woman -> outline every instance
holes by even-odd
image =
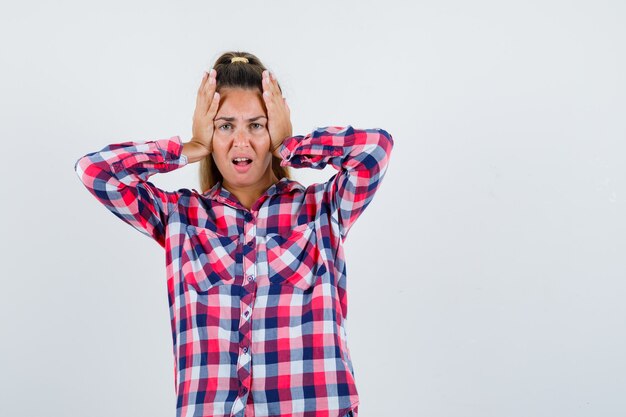
[[[183,142],[178,136],[150,141],[116,143],[82,157],[74,165],[79,178],[91,193],[115,215],[158,242],[165,250],[174,360],[177,416],[276,416],[357,417],[359,401],[345,331],[347,314],[346,269],[342,246],[352,225],[370,202],[385,173],[393,143],[392,137],[381,129],[321,128],[305,136],[292,136],[289,110],[276,80],[253,54],[233,52],[221,55],[210,72],[205,74],[198,91],[191,141]],[[201,193],[195,190],[162,191],[147,180],[152,174],[168,172],[200,160]],[[322,169],[330,163],[338,172],[326,182],[304,186],[289,177],[288,167]]]

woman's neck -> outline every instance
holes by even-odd
[[[264,194],[266,190],[279,181],[272,171],[270,171],[270,176],[265,179],[266,177],[260,179],[257,183],[245,186],[238,186],[230,184],[226,179],[222,180],[222,186],[235,196],[240,203],[249,210],[256,201]]]

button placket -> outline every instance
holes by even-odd
[[[244,235],[244,241],[248,241],[244,244],[252,251],[255,249],[256,239],[256,226],[252,225],[251,225]]]
[[[240,337],[240,354],[237,372],[241,386],[240,395],[244,397],[249,390],[251,383],[251,362],[252,358],[250,354],[252,322],[251,324],[252,312],[255,296],[254,286],[256,285],[255,281],[256,269],[256,227],[254,216],[247,211],[244,215],[245,221],[243,228],[242,242],[244,245],[242,265],[243,271],[242,294],[240,299],[241,317],[239,325]]]
[[[243,311],[242,316],[245,322],[247,320],[251,317],[251,312],[252,308],[253,307],[249,306]]]
[[[243,264],[244,278],[243,285],[246,287],[254,284],[256,272],[256,254],[255,250],[256,242],[256,226],[253,221],[245,223],[244,230],[243,240],[248,249],[244,251]],[[252,218],[248,213],[246,213],[246,218]]]

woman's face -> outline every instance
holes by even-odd
[[[268,188],[275,180],[271,166],[272,155],[270,151],[270,138],[267,126],[267,112],[260,92],[255,89],[248,89],[225,87],[220,90],[220,105],[214,120],[214,133],[212,141],[213,157],[216,165],[224,178],[224,184],[239,188],[243,187]],[[251,161],[237,162],[233,160],[238,157],[245,157]]]

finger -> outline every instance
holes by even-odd
[[[279,85],[276,77],[274,73],[270,73],[270,78],[272,85],[273,89],[273,93],[281,97],[283,96],[281,89]]]
[[[204,71],[201,83],[198,89],[198,94],[202,93],[208,81],[211,77],[215,78],[216,73],[214,69],[210,69],[209,71]]]
[[[199,94],[197,97],[195,110],[193,115],[198,114],[205,114],[207,110],[207,104],[203,94]]]
[[[215,84],[215,79],[216,73],[214,69],[212,69],[207,73],[206,71],[198,92],[196,104],[196,108],[201,114],[205,114],[207,112],[209,104],[207,102],[207,95],[211,94],[215,91],[211,91],[210,84]]]
[[[198,89],[196,100],[196,108],[202,108],[205,100],[203,99],[204,90],[209,74],[205,71],[200,85]]]
[[[269,89],[273,95],[277,95],[278,93],[277,85],[275,76],[272,72],[268,72],[268,83]]]
[[[263,86],[263,92],[262,96],[265,103],[269,110],[274,107],[273,94],[272,94],[270,85],[269,78],[264,77],[262,82]]]
[[[219,107],[220,95],[219,93],[215,92],[214,91],[213,97],[207,111],[206,115],[211,118],[211,122],[212,122],[217,113]]]
[[[263,96],[263,100],[266,106],[268,119],[273,119],[275,110],[275,105],[271,95],[268,91],[266,91],[261,95]]]
[[[215,79],[209,76],[209,80],[208,80],[203,93],[200,98],[202,103],[200,107],[203,115],[207,114],[214,98],[216,91]]]
[[[203,71],[203,74],[200,85],[198,89],[198,95],[202,91],[207,79],[209,74],[207,71]]]
[[[209,75],[204,87],[204,92],[209,96],[207,97],[212,97],[216,87],[216,73],[214,69],[213,68],[209,74]]]
[[[271,83],[269,78],[269,74],[267,70],[266,69],[263,73],[262,80],[263,93],[268,92],[269,94],[270,97],[271,95]]]
[[[208,73],[205,71],[204,70],[200,85],[198,89],[198,91],[199,93],[202,89],[208,77]]]
[[[276,92],[274,87],[272,86],[271,81],[268,81],[269,85],[268,84],[268,89],[264,92],[264,96],[270,105],[277,108],[281,106],[282,104],[282,96],[278,93]]]
[[[282,95],[278,86],[275,75],[272,72],[268,71],[264,77],[264,80],[267,91],[269,91],[271,96],[280,98]]]

